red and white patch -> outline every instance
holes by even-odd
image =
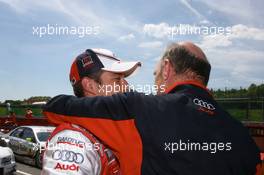
[[[92,58],[88,55],[82,59],[82,64],[84,68],[85,68],[91,65],[92,63],[93,65],[93,61]]]

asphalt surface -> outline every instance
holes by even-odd
[[[41,173],[41,169],[39,169],[33,166],[18,162],[16,162],[16,169],[17,171],[13,174],[16,175],[40,175]]]

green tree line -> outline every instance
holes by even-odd
[[[256,85],[257,84],[252,84],[247,88],[242,88],[242,87],[239,89],[223,89],[225,90],[219,89],[215,90],[211,89],[212,92],[215,98],[242,98],[253,97],[251,98],[260,97],[264,97],[264,84]]]

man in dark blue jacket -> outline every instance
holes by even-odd
[[[88,129],[114,151],[120,162],[122,173],[126,175],[157,175],[253,175],[261,172],[260,159],[260,152],[244,126],[229,115],[214,99],[206,87],[209,79],[210,71],[211,67],[205,55],[199,47],[189,42],[175,43],[168,47],[163,56],[155,73],[155,84],[159,87],[157,96],[151,95],[148,96],[140,93],[134,92],[116,94],[109,97],[78,98],[73,96],[61,95],[54,98],[46,105],[44,112],[51,122],[57,123],[68,122],[74,123]],[[161,91],[165,88],[165,92]]]

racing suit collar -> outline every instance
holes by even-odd
[[[180,82],[176,82],[171,86],[165,90],[165,93],[168,94],[168,93],[172,93],[175,88],[176,90],[176,87],[184,85],[190,85],[198,87],[206,91],[212,96],[212,95],[208,88],[201,84],[194,81],[184,81]]]

